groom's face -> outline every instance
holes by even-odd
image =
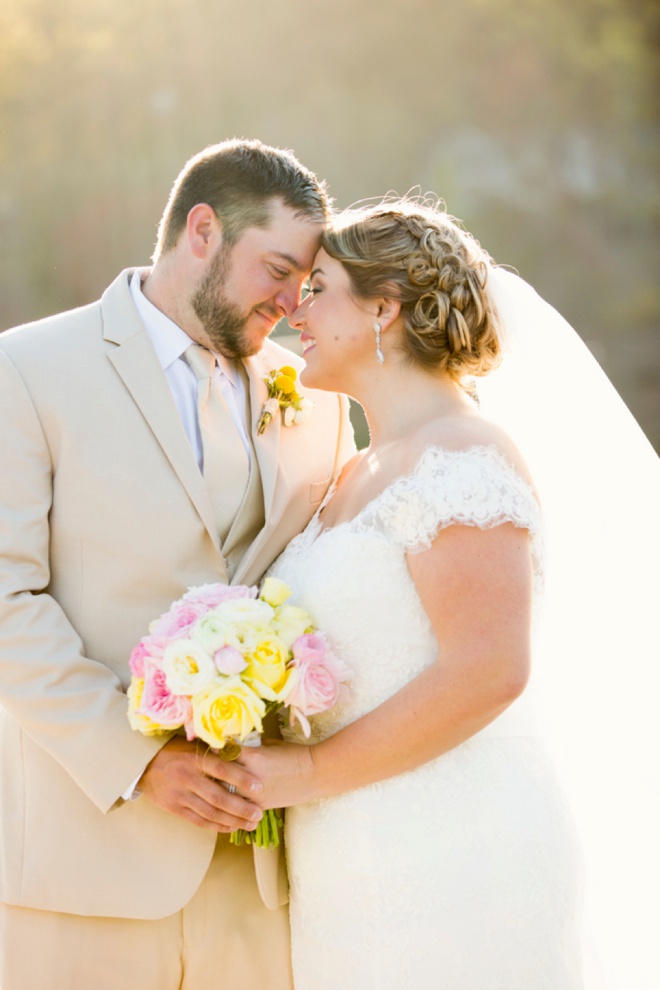
[[[191,298],[191,304],[215,350],[232,359],[239,359],[257,353],[277,322],[294,311],[299,304],[303,284],[308,276],[320,241],[323,225],[308,218],[298,216],[278,199],[273,199],[270,218],[266,227],[247,227],[232,246],[220,245]]]

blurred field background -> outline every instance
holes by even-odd
[[[0,329],[93,300],[124,266],[148,263],[159,217],[174,177],[188,157],[206,145],[231,136],[255,137],[294,150],[302,161],[327,180],[338,207],[392,190],[403,193],[416,186],[437,193],[498,261],[513,266],[571,321],[603,365],[656,447],[660,450],[659,105],[660,4],[653,0],[287,0],[239,4],[225,0],[0,0]]]

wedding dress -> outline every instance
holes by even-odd
[[[313,740],[325,737],[381,703],[435,658],[435,644],[405,564],[405,552],[425,547],[439,528],[453,521],[485,527],[508,519],[528,529],[536,576],[536,600],[544,599],[536,627],[532,683],[521,698],[487,728],[452,751],[410,773],[335,798],[287,810],[296,990],[406,990],[544,990],[625,990],[658,990],[657,920],[660,915],[660,723],[657,716],[660,688],[657,622],[660,545],[660,465],[653,449],[588,349],[560,314],[515,274],[496,267],[489,272],[488,292],[499,319],[505,355],[501,368],[477,382],[481,412],[507,430],[524,456],[540,493],[548,553],[544,555],[537,504],[517,474],[490,450],[428,451],[412,475],[399,479],[352,521],[324,531],[318,515],[273,566],[354,671],[350,697],[340,708],[313,721]],[[578,922],[582,864],[586,880],[583,922]],[[581,975],[577,939],[586,965]]]
[[[536,727],[526,695],[471,739],[413,771],[337,796],[286,810],[286,844],[290,884],[294,972],[297,990],[576,990],[583,986],[578,940],[581,891],[581,858],[571,819]],[[540,600],[543,581],[543,534],[539,506],[528,484],[493,446],[450,451],[434,445],[426,449],[411,473],[394,481],[352,520],[324,529],[318,512],[304,532],[292,542],[270,571],[292,587],[292,601],[308,610],[352,673],[348,694],[331,711],[311,718],[312,743],[331,735],[391,697],[437,658],[437,643],[406,565],[406,554],[426,549],[442,527],[458,524],[487,528],[508,522],[527,530],[535,578],[535,599]],[[300,730],[287,729],[286,737],[305,744]]]

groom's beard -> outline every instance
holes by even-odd
[[[229,300],[224,291],[229,270],[230,248],[222,245],[218,250],[209,269],[191,298],[191,305],[210,340],[214,349],[228,358],[235,360],[250,356],[258,351],[259,346],[247,340],[244,329],[250,314],[245,316],[236,304]]]

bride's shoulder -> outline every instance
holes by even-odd
[[[534,488],[533,479],[522,455],[510,436],[501,427],[477,414],[467,416],[442,417],[425,423],[411,439],[407,455],[411,471],[429,451],[437,451],[441,456],[445,454],[452,458],[493,458],[499,461],[503,461],[525,480],[530,487]]]

